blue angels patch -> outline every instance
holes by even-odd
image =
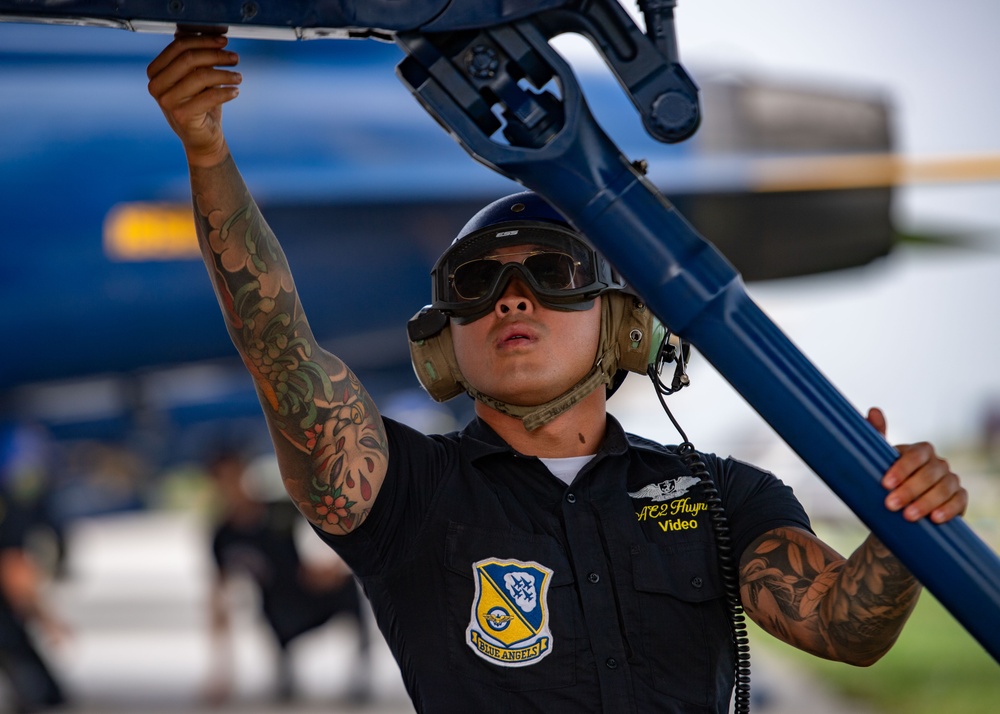
[[[495,664],[508,667],[519,667],[535,664],[551,652],[552,642],[548,619],[547,594],[552,570],[532,561],[485,559],[472,564],[476,590],[467,635],[467,643],[477,655]]]

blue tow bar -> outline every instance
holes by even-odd
[[[420,34],[396,39],[411,55],[396,72],[427,110],[449,129],[472,157],[544,196],[587,236],[639,292],[666,326],[692,343],[775,430],[1000,663],[1000,558],[959,518],[938,526],[925,519],[913,524],[885,508],[881,477],[899,455],[820,373],[746,294],[740,275],[712,245],[702,238],[653,186],[636,170],[596,123],[569,68],[534,24],[524,21],[503,28],[502,32],[516,31],[519,42],[531,48],[533,62],[545,61],[559,80],[561,94],[558,126],[530,147],[497,142],[461,104],[465,98],[451,71]],[[517,116],[532,117],[535,109],[530,95],[516,105]],[[499,44],[516,44],[503,35]]]

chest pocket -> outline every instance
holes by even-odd
[[[727,694],[733,668],[731,633],[721,579],[714,549],[706,543],[694,543],[670,547],[648,543],[631,547],[632,569],[642,633],[640,639],[652,686],[659,692],[695,705],[708,706]]]
[[[556,540],[547,536],[515,532],[486,530],[463,524],[451,523],[448,530],[446,556],[446,584],[449,670],[457,676],[467,677],[506,691],[528,691],[571,686],[576,682],[578,657],[581,645],[582,619],[578,609],[573,577],[566,554]]]

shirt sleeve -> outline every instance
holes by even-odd
[[[771,473],[732,458],[724,459],[713,457],[721,496],[729,524],[733,548],[733,557],[738,564],[746,547],[755,539],[767,531],[781,527],[796,527],[812,532],[808,516],[792,489]]]
[[[323,540],[329,544],[359,576],[378,575],[407,556],[433,506],[434,500],[443,481],[456,470],[457,452],[453,442],[445,437],[425,435],[403,424],[383,418],[389,451],[387,472],[368,517],[361,526],[349,534],[341,536],[331,535],[313,526]]]

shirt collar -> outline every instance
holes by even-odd
[[[516,453],[489,425],[477,416],[461,431],[462,447],[470,460],[475,460],[490,455],[505,453],[512,455]],[[627,435],[621,425],[612,415],[608,414],[607,418],[605,438],[597,452],[598,459],[605,455],[621,455],[626,453],[628,445]]]

